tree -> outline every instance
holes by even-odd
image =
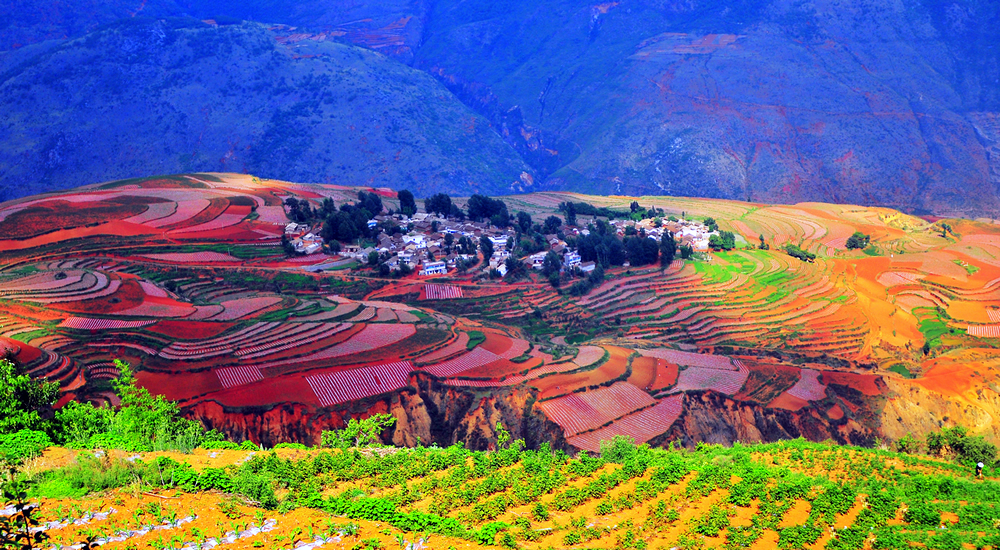
[[[769,246],[765,241],[764,235],[760,234],[759,237],[760,244],[759,244],[758,248],[762,250],[769,250]]]
[[[559,231],[562,225],[562,220],[555,216],[550,216],[545,219],[544,226],[544,234],[553,234]]]
[[[864,249],[870,244],[870,236],[857,231],[856,231],[846,240],[846,248],[849,250]]]
[[[399,191],[397,195],[400,202],[400,210],[403,215],[407,216],[411,216],[416,213],[417,209],[413,193],[405,189]]]
[[[374,266],[378,265],[379,261],[379,254],[377,251],[373,251],[368,254],[367,262],[369,266]]]
[[[488,236],[484,235],[480,239],[479,247],[482,252],[484,261],[488,263],[494,252],[494,247],[493,243]]]
[[[816,256],[815,254],[802,249],[798,246],[790,243],[785,245],[785,250],[789,255],[802,261],[811,262],[815,260]]]
[[[735,235],[731,232],[723,231],[716,235],[711,235],[709,241],[709,246],[714,250],[732,250],[735,246]]]
[[[718,226],[716,221],[713,217],[709,217],[704,220],[704,224],[710,232],[718,231]]]
[[[640,207],[639,203],[636,201],[632,201],[630,204],[630,211],[631,213],[635,213],[639,211]]]
[[[505,227],[509,225],[509,215],[506,204],[501,200],[497,199],[493,199],[487,196],[479,194],[473,194],[469,199],[467,204],[468,216],[474,221],[481,221],[488,218],[496,227]]]
[[[59,383],[33,379],[8,359],[0,359],[0,434],[11,434],[22,430],[49,431],[51,423],[42,416],[49,413],[59,394]]]
[[[533,222],[531,216],[527,213],[523,211],[518,211],[516,215],[516,223],[518,228],[521,233],[526,233],[530,232]]]
[[[686,260],[689,259],[693,256],[693,248],[687,244],[682,244],[679,249],[681,256],[681,258]]]
[[[380,197],[376,194],[363,191],[359,191],[358,196],[358,207],[359,207],[367,212],[366,221],[371,218],[382,213],[383,209],[383,205]]]
[[[571,202],[567,202],[569,203],[564,203],[566,206],[564,210],[566,215],[565,220],[566,225],[573,226],[577,225],[576,211],[575,204]]]
[[[380,436],[385,429],[395,424],[396,418],[390,414],[379,413],[361,420],[351,418],[344,429],[331,431],[322,431],[321,436],[321,443],[322,447],[345,449],[355,447],[364,447],[376,445],[380,441]]]
[[[447,194],[441,193],[436,193],[425,200],[425,209],[430,213],[435,213],[444,216],[448,216],[452,211],[453,205],[451,199]]]
[[[636,237],[627,239],[625,243],[626,254],[630,265],[635,266],[648,265],[656,262],[659,248],[656,242],[653,239]]]
[[[554,274],[558,276],[562,266],[562,261],[558,254],[555,251],[549,250],[544,258],[542,272],[547,278]]]
[[[663,267],[669,266],[675,258],[677,250],[677,246],[674,235],[671,231],[666,231],[661,238],[660,247],[660,260]]]
[[[296,251],[294,246],[291,242],[287,234],[283,234],[281,238],[281,243],[282,249],[286,257],[296,256]]]

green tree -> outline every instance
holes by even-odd
[[[321,443],[323,447],[344,449],[348,448],[372,446],[379,443],[382,432],[387,428],[395,424],[396,418],[390,414],[379,413],[360,420],[351,418],[345,428],[340,430],[326,431],[321,432]]]
[[[442,193],[438,193],[431,196],[425,200],[425,209],[431,213],[436,213],[442,216],[448,216],[452,211],[452,207],[453,207],[451,199],[447,194]]]
[[[373,251],[368,254],[367,262],[369,266],[374,266],[378,265],[379,261],[379,255],[377,251]]]
[[[417,209],[413,193],[405,189],[399,191],[397,195],[400,202],[400,209],[401,213],[407,216],[411,216],[416,213]]]
[[[479,247],[482,252],[484,261],[488,263],[493,254],[494,250],[494,246],[491,240],[484,234],[480,239]]]
[[[710,232],[718,231],[718,225],[716,221],[713,217],[709,217],[704,219],[704,224]]]
[[[666,267],[670,265],[676,256],[677,250],[677,246],[673,232],[670,231],[666,231],[661,238],[660,247],[660,258],[661,266]]]
[[[559,231],[562,225],[562,220],[556,216],[550,216],[545,219],[544,226],[544,234],[553,234]]]
[[[522,233],[526,233],[530,232],[531,228],[533,222],[531,216],[527,213],[523,211],[518,211],[516,215],[516,221],[518,228]]]
[[[870,236],[857,231],[856,231],[846,240],[846,248],[849,250],[864,249],[870,244]]]
[[[59,390],[58,383],[32,379],[27,373],[23,372],[10,359],[0,359],[0,434],[10,434],[23,430],[47,431],[51,430],[51,423],[44,418],[58,398]]]

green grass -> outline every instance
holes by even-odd
[[[971,276],[972,275],[979,271],[979,267],[966,263],[958,259],[954,259],[953,262],[958,265],[962,267],[966,270],[967,274]]]
[[[485,342],[486,338],[484,333],[480,331],[470,331],[466,333],[469,335],[469,340],[467,344],[467,350],[473,350],[477,346]]]
[[[939,308],[914,308],[913,313],[917,318],[919,322],[918,329],[932,348],[937,347],[941,345],[941,336],[950,332],[950,329],[947,324],[947,315]]]
[[[899,374],[905,378],[912,379],[916,377],[906,366],[900,363],[898,363],[891,366],[888,370],[895,373]]]

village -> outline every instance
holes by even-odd
[[[390,274],[415,273],[420,276],[441,276],[457,270],[464,271],[480,263],[483,237],[492,245],[492,253],[479,268],[482,275],[505,277],[508,271],[508,258],[522,251],[517,247],[521,236],[516,226],[496,227],[487,221],[477,222],[441,216],[433,213],[417,212],[411,216],[386,210],[368,221],[369,228],[399,227],[402,231],[390,233],[379,231],[374,239],[361,239],[355,243],[325,243],[320,234],[322,223],[311,225],[292,222],[285,227],[285,233],[298,255],[330,254],[338,259],[302,268],[314,271],[319,267],[342,266],[353,259],[355,269],[384,265]],[[561,225],[556,232],[544,234],[543,250],[528,254],[519,254],[519,258],[529,269],[542,270],[549,251],[559,254],[562,273],[584,275],[596,269],[596,261],[584,261],[578,249],[570,244],[590,234],[598,219],[606,221],[619,239],[629,235],[644,236],[658,243],[666,232],[672,233],[678,246],[687,246],[699,252],[708,250],[710,237],[719,233],[698,220],[656,217],[638,220],[605,219],[595,216],[579,216],[578,225]]]

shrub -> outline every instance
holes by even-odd
[[[0,434],[0,462],[16,465],[21,464],[25,460],[38,455],[53,443],[45,432],[29,430],[21,430],[12,434]]]
[[[927,503],[917,503],[908,508],[904,515],[904,520],[913,525],[937,527],[941,522],[941,517],[940,512],[932,508]]]
[[[43,419],[43,413],[52,407],[59,395],[59,383],[35,380],[9,360],[0,358],[0,434],[11,434],[23,430],[46,431],[50,430],[50,423]]]
[[[323,431],[321,435],[321,446],[329,448],[338,448],[345,449],[355,447],[371,446],[379,443],[379,437],[386,427],[392,426],[396,420],[391,414],[380,413],[361,420],[351,418],[344,429],[332,431]]]

